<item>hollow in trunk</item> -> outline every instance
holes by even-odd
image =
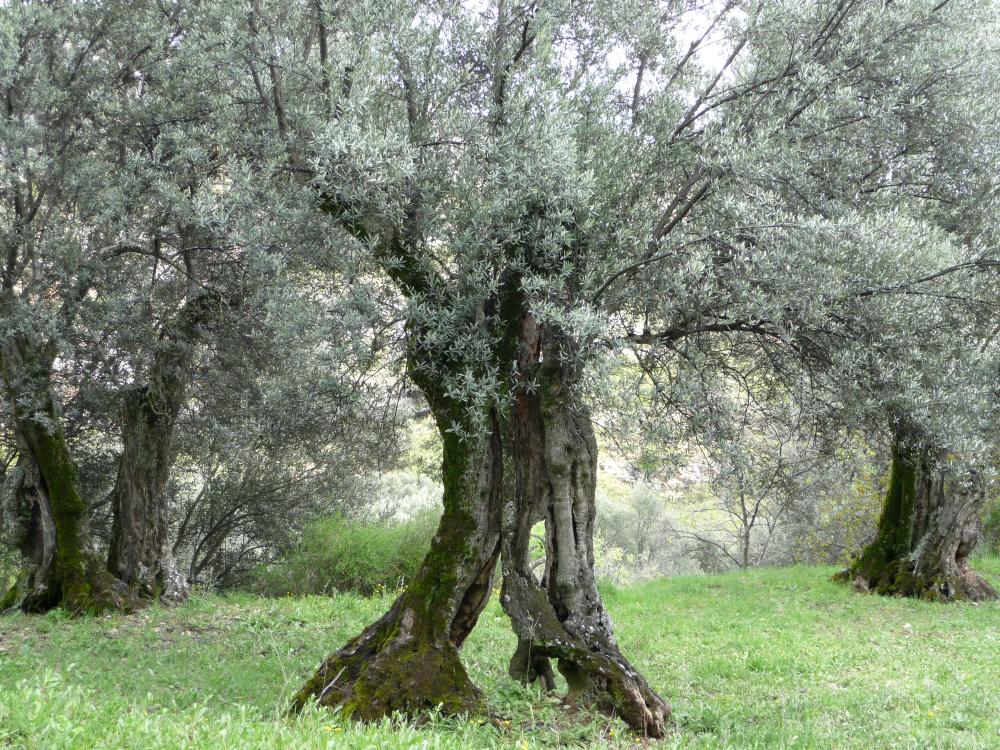
[[[511,454],[509,462],[515,473],[513,494],[504,504],[503,526],[504,578],[501,601],[520,640],[511,671],[524,679],[546,679],[545,659],[558,658],[558,669],[568,682],[568,701],[589,703],[610,714],[618,715],[634,730],[649,737],[663,737],[671,710],[621,653],[594,578],[594,535],[597,445],[588,410],[573,399],[572,374],[566,370],[557,351],[565,344],[542,333],[529,312],[524,314],[517,364],[522,377],[510,418]],[[528,566],[531,526],[542,508],[545,522],[546,574],[540,582]],[[542,362],[541,350],[545,343],[550,345]]]

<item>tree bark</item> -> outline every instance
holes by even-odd
[[[165,603],[174,604],[184,601],[189,594],[189,584],[177,569],[168,538],[169,520],[165,493],[172,461],[171,444],[174,422],[178,409],[171,404],[163,408],[146,385],[125,391],[122,407],[122,426],[123,448],[112,498],[113,520],[107,567],[113,575],[145,598],[158,598]]]
[[[201,331],[220,306],[217,293],[202,291],[192,296],[165,329],[154,355],[146,384],[126,389],[122,399],[122,434],[123,446],[116,483],[112,495],[113,523],[107,566],[112,574],[145,598],[158,598],[166,604],[175,604],[187,599],[190,588],[186,578],[178,571],[169,540],[169,519],[166,491],[173,460],[173,436],[176,421],[183,404],[187,375]]]
[[[56,547],[56,533],[53,513],[37,465],[29,455],[26,445],[19,447],[17,462],[4,487],[5,515],[11,521],[5,535],[20,554],[23,563],[17,579],[0,602],[0,612],[16,608],[32,611],[46,610],[58,605],[58,590],[53,587],[54,566]]]
[[[519,644],[510,672],[526,680],[536,676],[545,681],[545,659],[554,657],[569,686],[567,700],[591,703],[606,712],[620,716],[635,731],[651,737],[663,736],[671,710],[620,652],[594,578],[594,531],[597,446],[588,410],[573,399],[573,378],[558,353],[567,344],[540,330],[529,312],[523,316],[518,359],[520,382],[510,420],[511,458],[515,474],[513,495],[504,505],[503,526],[504,580],[501,600],[519,638]],[[531,526],[544,508],[547,575],[539,582],[527,564]]]
[[[293,699],[291,712],[298,712],[311,700],[361,720],[374,720],[399,712],[416,717],[438,707],[446,714],[479,712],[485,707],[482,693],[469,679],[458,652],[489,599],[500,552],[500,511],[503,459],[497,411],[491,405],[484,416],[491,431],[482,435],[481,425],[470,423],[468,405],[451,398],[441,374],[463,375],[468,369],[460,354],[428,351],[423,343],[428,333],[421,324],[412,320],[407,323],[408,374],[426,398],[442,439],[443,514],[429,551],[416,575],[384,616],[327,659]],[[385,263],[385,271],[406,297],[447,307],[451,304],[445,286],[432,269],[422,264],[409,245],[415,241],[410,233],[418,212],[415,203],[407,207],[406,229],[402,232],[384,226],[381,219],[340,200],[335,194],[325,194],[318,207],[355,238],[376,243],[376,256]]]
[[[136,604],[129,591],[106,573],[91,550],[86,520],[86,505],[81,495],[76,469],[68,448],[51,387],[51,361],[34,350],[21,337],[9,337],[0,344],[0,365],[10,401],[14,407],[14,421],[20,447],[19,468],[13,490],[19,519],[25,524],[19,538],[25,564],[17,582],[0,601],[0,609],[20,608],[29,612],[42,612],[61,605],[73,613],[132,609]]]
[[[917,449],[898,436],[893,445],[889,485],[875,538],[863,551],[850,568],[837,576],[839,580],[851,581],[857,590],[888,595],[896,595],[943,601],[960,600],[981,601],[998,598],[997,591],[969,567],[969,559],[978,538],[980,511],[987,497],[984,489],[976,476],[957,477],[938,456],[933,456],[925,449]]]
[[[384,616],[327,659],[293,699],[292,711],[298,712],[311,700],[328,707],[337,707],[353,718],[370,721],[399,712],[415,717],[438,708],[446,714],[472,713],[484,709],[483,696],[469,678],[458,653],[488,600],[499,553],[499,528],[502,457],[499,432],[494,416],[492,433],[479,439],[462,439],[452,431],[464,407],[449,402],[433,389],[425,389],[443,439],[443,514],[435,537],[418,573]]]

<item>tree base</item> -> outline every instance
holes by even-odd
[[[181,604],[189,598],[190,592],[190,585],[174,564],[169,560],[160,564],[156,570],[136,579],[130,582],[123,581],[121,576],[117,575],[112,571],[113,576],[131,589],[139,599],[151,602],[157,602],[166,607],[173,607]]]
[[[18,580],[9,588],[0,601],[0,615],[1,615],[19,608],[23,597],[21,590],[20,575]]]
[[[60,605],[74,615],[86,614],[97,615],[112,612],[131,612],[146,606],[144,602],[127,586],[110,574],[96,558],[88,561],[84,579],[63,587],[63,598]]]
[[[132,612],[144,606],[142,600],[128,587],[105,570],[95,558],[87,561],[81,574],[67,576],[58,587],[40,583],[33,585],[38,573],[29,569],[23,569],[15,583],[0,600],[0,613],[17,610],[32,614],[40,614],[61,607],[74,616],[87,614],[96,615],[112,612]]]
[[[954,573],[918,573],[904,560],[894,560],[874,569],[857,564],[835,575],[833,580],[844,583],[850,583],[857,592],[917,598],[927,601],[966,601],[979,602],[999,599],[1000,595],[986,580],[967,566],[959,566]]]
[[[414,629],[414,610],[402,606],[402,596],[384,616],[338,652],[330,656],[294,698],[291,711],[298,714],[310,701],[329,708],[337,708],[352,719],[369,722],[400,713],[417,719],[437,710],[446,715],[481,713],[486,709],[483,696],[470,680],[460,659],[458,649],[445,637],[439,640],[422,637]]]
[[[570,632],[556,615],[544,591],[521,576],[515,574],[505,576],[501,600],[519,638],[519,652],[530,648],[531,662],[534,671],[544,670],[537,660],[555,658],[559,660],[559,670],[568,681],[567,703],[589,704],[608,714],[620,717],[629,727],[642,736],[659,738],[665,735],[671,710],[621,654],[615,645],[594,634],[593,638],[585,639]],[[514,660],[521,662],[516,652]]]
[[[162,566],[158,579],[157,599],[163,605],[172,607],[183,603],[190,597],[191,586],[173,563]]]

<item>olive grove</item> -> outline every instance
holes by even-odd
[[[891,447],[890,480],[876,536],[844,575],[857,589],[943,599],[998,596],[967,564],[995,466],[1000,409],[1000,284],[997,9],[990,2],[667,1],[302,2],[192,3],[17,3],[3,9],[2,238],[5,262],[0,303],[5,426],[11,437],[3,498],[24,569],[0,608],[96,610],[183,599],[200,570],[231,571],[267,555],[253,551],[283,500],[302,508],[376,470],[395,440],[401,377],[421,395],[441,440],[442,515],[427,556],[386,613],[328,657],[293,699],[296,712],[314,701],[366,720],[402,713],[482,711],[486,700],[461,663],[461,649],[500,579],[500,601],[518,641],[509,676],[554,690],[558,669],[573,701],[618,715],[639,733],[657,738],[666,732],[671,708],[623,654],[596,583],[595,534],[599,443],[595,423],[646,460],[700,444],[736,477],[742,566],[750,564],[752,527],[760,515],[795,513],[795,495],[777,496],[801,467],[737,437],[748,431],[819,452],[866,442]],[[76,457],[110,434],[118,443],[110,464],[82,477]],[[109,522],[106,559],[97,559],[86,516],[100,504]],[[237,486],[235,505],[212,499],[215,475]],[[185,504],[169,502],[182,472],[197,473]],[[188,575],[174,560],[190,544]],[[270,502],[251,502],[253,482]]]

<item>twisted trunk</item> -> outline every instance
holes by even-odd
[[[522,319],[518,364],[522,381],[515,400],[510,428],[515,475],[513,496],[505,503],[503,522],[504,578],[501,600],[519,638],[519,647],[511,666],[511,673],[524,679],[546,678],[545,659],[556,658],[569,687],[567,700],[592,703],[605,712],[618,715],[643,736],[661,737],[671,710],[620,652],[594,578],[594,532],[597,446],[588,410],[572,399],[572,377],[560,364],[559,349],[567,344],[540,330],[529,312]],[[539,582],[527,563],[531,528],[540,509],[544,509],[547,575]],[[548,349],[542,362],[542,345]]]
[[[14,420],[20,448],[19,466],[12,491],[22,529],[18,534],[24,565],[17,582],[0,601],[0,609],[20,608],[29,612],[43,612],[60,605],[74,613],[133,608],[135,603],[129,592],[104,571],[91,551],[86,519],[87,507],[81,495],[76,469],[68,448],[51,387],[51,360],[35,352],[22,337],[9,337],[0,344],[0,365],[10,401],[14,406]]]
[[[169,521],[166,491],[173,460],[173,436],[176,421],[183,404],[187,374],[202,330],[212,316],[218,312],[220,299],[215,292],[201,291],[190,298],[166,327],[150,367],[147,384],[127,389],[122,398],[122,430],[123,448],[112,498],[113,521],[107,568],[113,575],[146,598],[159,598],[163,603],[174,604],[186,600],[190,585],[177,568],[169,539]]]
[[[547,468],[539,438],[545,433],[539,398],[527,389],[523,379],[515,396],[512,414],[507,426],[507,465],[503,519],[502,555],[504,580],[501,601],[513,624],[519,641],[508,667],[508,674],[526,685],[537,681],[549,692],[557,687],[548,652],[538,649],[532,629],[523,627],[537,618],[536,612],[547,617],[551,615],[551,605],[542,594],[547,590],[551,579],[553,558],[546,532],[544,565],[540,579],[535,574],[531,551],[532,531],[538,523],[547,522],[549,495],[545,488]],[[537,361],[537,331],[532,330],[518,348],[518,372],[527,372]],[[522,581],[527,594],[508,599],[513,588],[518,588]],[[533,320],[526,320],[525,325],[533,325]]]
[[[123,448],[112,498],[113,521],[107,568],[114,576],[146,598],[158,598],[167,604],[176,604],[187,598],[190,586],[177,569],[168,537],[169,525],[166,489],[172,462],[171,447],[174,422],[180,406],[180,394],[176,392],[153,394],[149,385],[126,390],[122,406],[122,428]]]
[[[443,441],[442,479],[444,512],[430,549],[415,577],[385,615],[333,655],[329,656],[293,700],[292,711],[299,711],[310,701],[341,710],[356,719],[371,721],[399,712],[413,716],[439,708],[446,714],[478,712],[484,708],[483,696],[469,678],[458,653],[488,600],[499,553],[499,526],[502,453],[495,415],[490,413],[493,430],[485,437],[461,439],[452,429],[465,423],[464,406],[450,401],[430,382],[415,376],[427,396]]]
[[[483,436],[480,425],[472,423],[467,405],[450,396],[438,373],[465,375],[468,364],[424,347],[428,332],[420,322],[408,321],[407,360],[409,374],[426,399],[442,439],[443,514],[428,553],[414,578],[385,614],[337,652],[329,656],[293,699],[291,710],[298,713],[309,701],[340,710],[360,720],[375,720],[398,712],[416,716],[439,707],[446,714],[477,712],[485,708],[482,694],[469,678],[458,652],[488,601],[500,550],[499,530],[502,477],[502,450],[496,410],[490,406],[483,415],[491,431]],[[404,296],[447,307],[451,304],[441,279],[412,250],[416,203],[407,207],[405,232],[386,227],[380,218],[329,193],[323,195],[319,208],[350,234],[361,241],[376,241],[375,253]]]
[[[974,601],[996,599],[999,595],[985,580],[970,568],[969,559],[978,538],[980,511],[987,495],[976,476],[957,477],[941,460],[933,461],[928,451],[915,448],[899,436],[893,446],[889,485],[876,536],[847,571],[839,575],[838,579],[851,581],[857,589],[887,595],[898,595],[945,601],[964,599]]]

